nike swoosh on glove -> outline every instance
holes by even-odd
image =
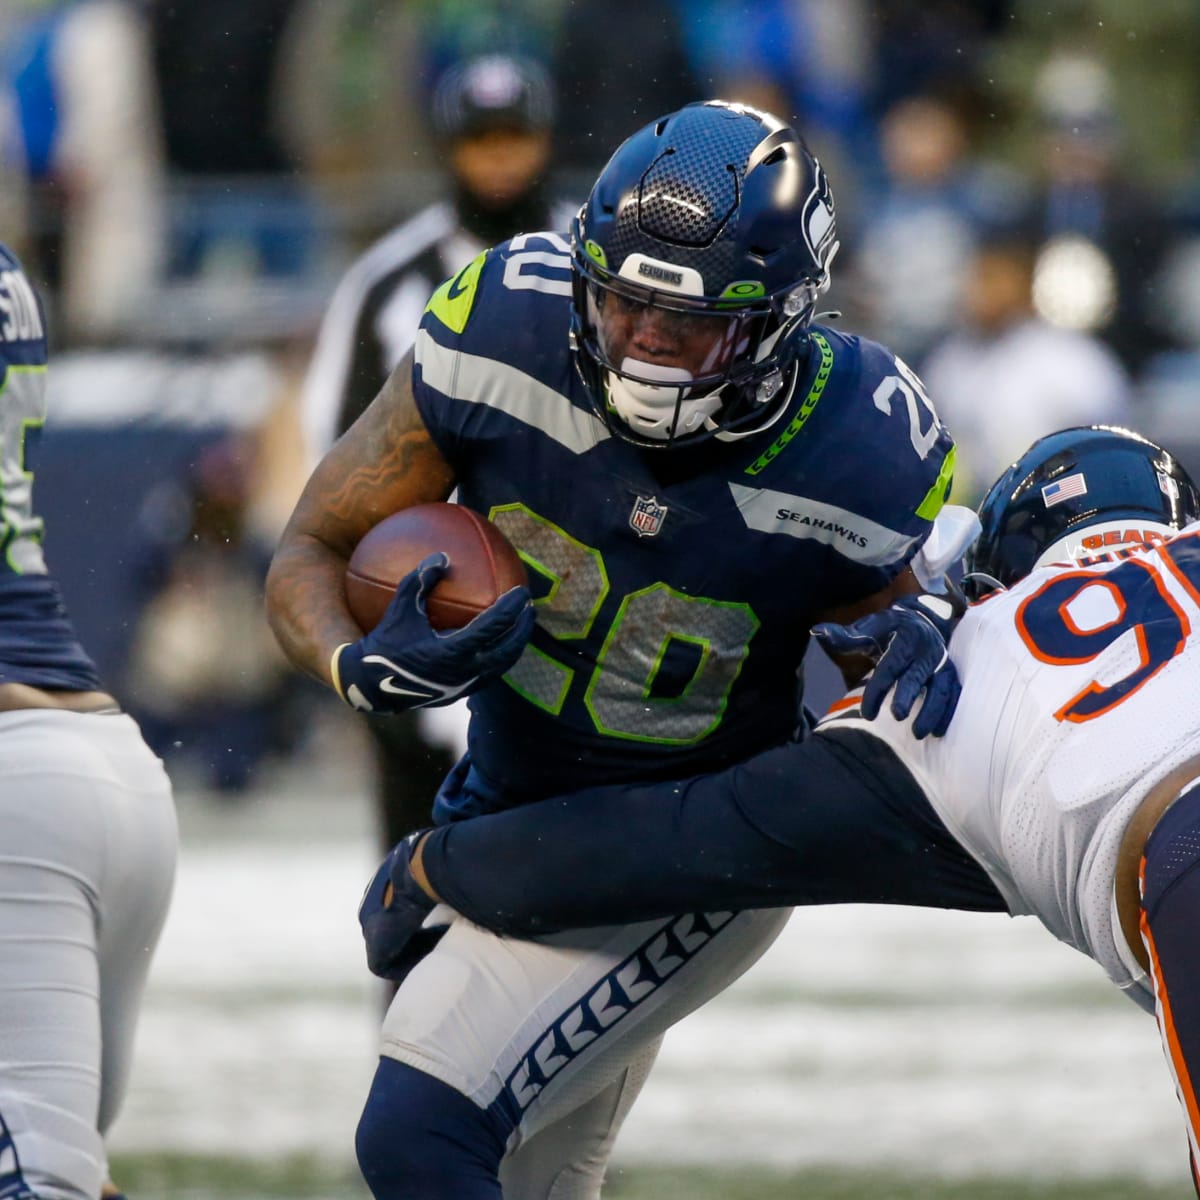
[[[437,632],[429,624],[425,601],[429,592],[449,569],[449,558],[442,552],[427,557],[397,585],[395,594],[377,627],[357,641],[339,646],[332,655],[331,674],[336,689],[345,701],[362,712],[397,713],[416,708],[446,705],[495,681],[516,663],[532,633],[536,620],[528,587],[513,587],[461,629]]]
[[[925,594],[900,597],[888,607],[847,625],[823,623],[813,627],[813,635],[831,654],[866,653],[877,659],[875,668],[865,685],[860,707],[864,718],[873,719],[879,714],[886,693],[894,687],[890,711],[899,720],[906,720],[923,691],[924,699],[912,727],[914,737],[941,736],[946,732],[962,689],[948,651],[948,640],[961,612],[947,597]]]
[[[435,904],[415,882],[409,870],[409,863],[416,845],[426,831],[417,831],[407,836],[391,850],[368,885],[359,906],[358,917],[365,944],[368,967],[377,976],[399,983],[430,947],[421,942],[419,954],[413,955],[414,944],[423,932],[436,933],[438,937],[442,931],[422,931],[422,925]],[[391,891],[387,904],[383,901],[390,885]]]

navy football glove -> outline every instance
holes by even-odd
[[[895,685],[890,710],[899,721],[907,718],[923,690],[925,699],[911,729],[918,739],[931,735],[941,736],[946,732],[961,691],[956,671],[949,657],[947,642],[961,612],[948,597],[923,594],[902,596],[888,607],[847,625],[824,623],[813,627],[813,635],[831,654],[864,653],[876,658],[876,667],[866,683],[860,705],[863,716],[872,720],[879,714],[886,693]]]
[[[377,976],[398,983],[431,947],[429,938],[435,942],[444,930],[422,930],[423,922],[436,905],[414,881],[409,870],[409,863],[416,845],[426,831],[418,831],[409,835],[395,846],[382,863],[363,895],[358,914],[366,949],[368,968]],[[384,902],[390,884],[391,893]]]
[[[449,569],[449,560],[443,552],[429,556],[397,585],[395,594],[378,626],[356,642],[342,644],[334,652],[330,671],[338,694],[355,708],[366,712],[391,713],[448,704],[495,681],[517,662],[536,624],[529,589],[521,586],[508,591],[461,629],[441,632],[431,629],[426,612],[425,596]]]

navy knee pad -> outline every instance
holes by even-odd
[[[376,1200],[502,1200],[498,1172],[511,1128],[498,1114],[481,1108],[450,1086],[410,1066],[382,1056],[357,1129],[356,1152],[360,1169]]]

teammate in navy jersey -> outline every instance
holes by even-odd
[[[957,687],[939,630],[908,597],[936,578],[956,539],[941,514],[953,471],[953,445],[915,375],[882,346],[811,322],[837,247],[832,196],[824,172],[793,130],[767,114],[714,101],[687,107],[647,126],[618,148],[570,232],[523,234],[478,257],[432,297],[413,351],[369,408],[317,467],[282,538],[268,581],[268,613],[288,655],[362,709],[391,712],[472,692],[469,751],[441,788],[434,817],[441,823],[604,781],[673,778],[726,765],[802,732],[799,673],[812,624],[878,612],[877,641],[891,647],[872,677],[871,706],[898,680],[892,703],[931,733],[943,729]],[[595,1196],[617,1130],[651,1063],[662,1031],[744,972],[780,931],[786,912],[718,913],[621,927],[514,948],[441,909],[400,959],[372,965],[401,984],[384,1024],[381,1064],[358,1131],[359,1162],[376,1197]],[[379,628],[363,637],[346,610],[341,577],[353,546],[377,520],[408,505],[446,498],[457,485],[462,502],[490,517],[519,549],[533,578],[456,634],[434,636],[420,598],[446,566],[436,554],[404,582]],[[660,969],[635,979],[628,965],[652,952]],[[388,911],[369,897],[363,919],[388,921]]]
[[[432,832],[419,846],[414,872],[467,919],[513,934],[648,918],[696,907],[875,902],[1000,911],[1037,916],[1052,934],[1095,960],[1114,984],[1144,1009],[1155,1012],[1187,1126],[1193,1169],[1200,1158],[1200,959],[1195,950],[1200,911],[1200,637],[1200,492],[1172,455],[1127,430],[1089,426],[1044,437],[1001,477],[982,504],[983,537],[968,554],[966,584],[988,598],[967,613],[950,642],[964,691],[945,738],[921,740],[888,713],[864,723],[852,692],[805,742],[770,750],[724,773],[658,785],[605,788]],[[402,847],[389,869],[415,923],[422,909]],[[583,839],[578,826],[600,810],[607,819]],[[388,937],[403,937],[396,919]]]
[[[32,442],[44,419],[47,342],[41,306],[14,255],[0,245],[0,824],[4,830],[0,870],[0,929],[5,943],[0,979],[0,1195],[9,1200],[88,1200],[119,1195],[108,1180],[103,1137],[119,1109],[128,1078],[137,1012],[152,954],[168,908],[176,856],[176,824],[170,785],[161,764],[99,681],[93,664],[76,638],[42,554],[43,526],[32,505]]]

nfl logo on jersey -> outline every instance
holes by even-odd
[[[656,497],[647,497],[638,496],[636,500],[629,519],[629,524],[640,537],[656,535],[660,530],[668,510],[667,506],[658,504]]]

